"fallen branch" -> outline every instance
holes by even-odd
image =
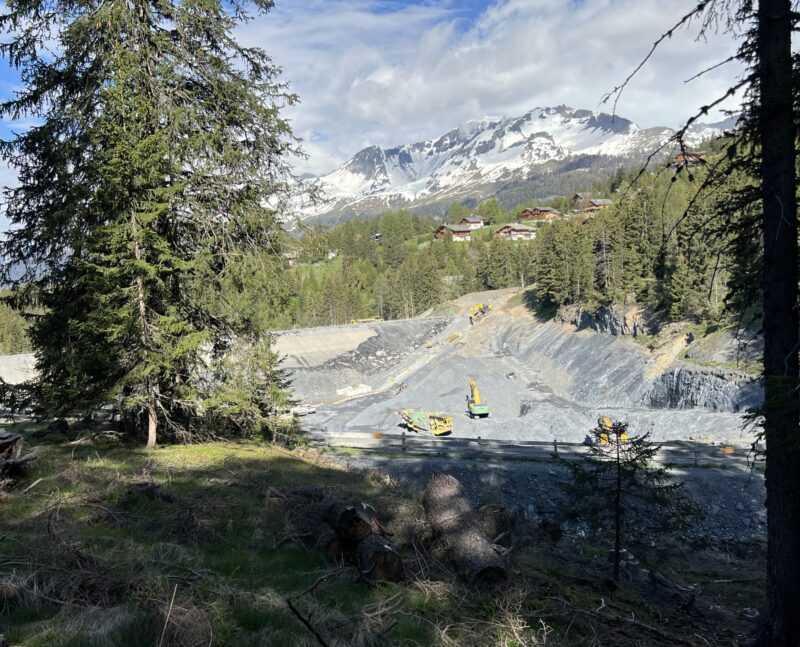
[[[290,598],[285,598],[285,601],[289,609],[315,637],[322,647],[330,647],[328,644],[313,626],[297,609],[293,604]]]

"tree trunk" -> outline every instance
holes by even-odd
[[[157,440],[157,430],[158,422],[154,407],[151,405],[147,407],[148,415],[148,436],[146,448],[151,449],[155,448]]]
[[[322,513],[322,518],[335,529],[342,538],[355,542],[359,542],[378,531],[374,514],[370,506],[363,504],[350,504],[339,501],[331,500],[322,502],[320,509]]]
[[[477,513],[477,520],[478,524],[489,540],[495,540],[502,535],[511,531],[515,525],[515,521],[513,516],[504,505],[497,504],[487,504],[478,508]]]
[[[496,552],[478,524],[475,512],[458,480],[449,475],[437,475],[432,478],[427,487],[423,499],[423,505],[429,522],[433,529],[446,543],[448,557],[459,573],[472,583],[485,586],[495,585],[506,579],[507,573],[503,559]]]
[[[618,433],[615,438],[616,454],[616,475],[615,496],[614,509],[615,531],[613,578],[615,582],[619,582],[620,574],[621,530],[622,505],[621,501],[622,485],[620,455],[621,434]]]
[[[800,645],[800,491],[800,408],[796,389],[798,382],[798,264],[795,150],[796,134],[793,119],[792,47],[792,0],[760,0],[758,7],[758,48],[759,102],[758,126],[761,146],[761,180],[763,195],[763,308],[765,397],[764,410],[764,429],[766,442],[767,536],[767,609],[760,644],[792,647]]]
[[[369,580],[376,581],[389,581],[393,582],[400,581],[403,576],[402,560],[392,545],[386,538],[375,535],[371,535],[359,543],[356,549],[357,565],[362,576]]]

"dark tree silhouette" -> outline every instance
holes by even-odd
[[[759,180],[754,190],[744,190],[733,206],[739,209],[760,203],[761,218],[735,232],[739,248],[753,249],[753,240],[761,236],[761,292],[758,296],[763,320],[765,401],[763,407],[763,436],[766,442],[766,475],[768,527],[767,598],[756,643],[760,645],[800,646],[800,452],[800,402],[797,390],[800,379],[798,319],[798,272],[797,173],[795,163],[797,131],[794,101],[797,96],[796,58],[791,53],[791,38],[800,17],[793,9],[791,0],[762,0],[756,4],[751,0],[702,0],[653,43],[652,48],[632,73],[603,99],[616,105],[622,91],[663,41],[693,21],[700,20],[700,36],[710,29],[723,29],[739,39],[738,52],[718,65],[740,60],[748,69],[738,82],[710,104],[700,108],[676,134],[671,143],[685,153],[684,135],[691,124],[741,89],[745,93],[744,112],[726,153],[698,189],[698,195],[726,176],[744,170]],[[718,66],[700,72],[699,76]]]

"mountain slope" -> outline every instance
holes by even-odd
[[[640,163],[674,134],[674,129],[660,127],[643,129],[623,117],[560,106],[552,108],[536,108],[520,117],[487,118],[466,122],[438,138],[388,149],[373,146],[363,149],[338,169],[318,179],[329,202],[306,215],[332,222],[357,215],[370,215],[391,208],[407,207],[431,213],[441,213],[453,202],[470,202],[493,196],[508,204],[589,187],[594,179],[606,176],[622,165]],[[733,123],[723,122],[719,124],[696,124],[689,132],[689,144],[695,145],[720,134]]]

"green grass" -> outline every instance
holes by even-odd
[[[283,523],[277,514],[265,509],[260,495],[269,487],[300,483],[345,486],[362,498],[376,495],[376,486],[333,469],[317,466],[283,450],[250,443],[171,446],[151,452],[125,448],[103,449],[86,447],[44,446],[26,483],[42,478],[29,496],[12,496],[2,499],[3,533],[0,537],[0,586],[21,574],[37,573],[54,600],[69,585],[77,588],[68,605],[50,602],[29,591],[29,599],[5,605],[0,613],[0,630],[12,643],[28,645],[150,645],[153,635],[134,628],[154,622],[160,629],[172,592],[177,585],[182,608],[208,619],[208,625],[195,624],[193,631],[216,636],[214,644],[261,645],[268,634],[281,644],[298,644],[308,636],[287,609],[281,598],[301,591],[329,566],[321,554],[292,544],[273,548]],[[353,584],[352,576],[332,579],[327,603],[347,613],[372,600],[371,588]],[[94,604],[115,609],[135,600],[136,613],[119,613],[119,625],[108,639],[106,626],[93,621],[86,626],[64,610]],[[153,480],[178,501],[153,500],[126,492],[130,483]],[[79,579],[85,576],[101,578],[101,586],[83,589]],[[65,569],[78,552],[88,565]],[[118,583],[125,592],[113,590]]]
[[[400,584],[372,586],[358,580],[354,565],[329,563],[320,551],[284,542],[283,517],[276,504],[265,505],[264,492],[294,485],[325,485],[333,496],[374,503],[380,511],[396,506],[421,514],[421,491],[402,484],[394,486],[373,475],[344,471],[318,454],[288,451],[256,443],[240,442],[166,447],[148,452],[137,448],[45,445],[21,488],[40,480],[26,496],[18,489],[0,497],[0,631],[11,644],[38,647],[126,647],[156,645],[166,625],[164,645],[315,645],[313,637],[288,609],[285,598],[299,595],[324,575],[331,576],[295,603],[333,644],[443,645],[440,635],[464,645],[588,645],[598,633],[608,632],[608,644],[614,644],[618,623],[580,616],[579,609],[597,609],[601,597],[625,614],[660,622],[648,616],[648,590],[631,583],[616,598],[602,583],[608,578],[607,547],[567,540],[554,545],[545,532],[525,524],[514,538],[512,582],[498,591],[483,591],[457,580],[437,565],[447,560],[432,547],[422,563],[408,543],[401,548],[409,580]],[[764,591],[757,577],[760,557],[745,559],[713,551],[701,557],[687,550],[662,563],[677,581],[689,582],[702,563],[722,581],[741,568],[755,579],[746,588],[753,601]],[[382,628],[371,624],[370,611],[393,600],[399,601]],[[170,498],[150,497],[131,487],[132,483],[155,482]],[[727,604],[731,591],[717,584],[715,604]],[[631,644],[652,644],[647,633],[633,636]],[[17,427],[35,436],[46,430],[43,426]],[[693,629],[690,623],[679,629],[689,642]],[[714,622],[716,611],[704,610],[704,623]],[[174,595],[169,623],[164,624]],[[545,642],[542,622],[550,633]]]

